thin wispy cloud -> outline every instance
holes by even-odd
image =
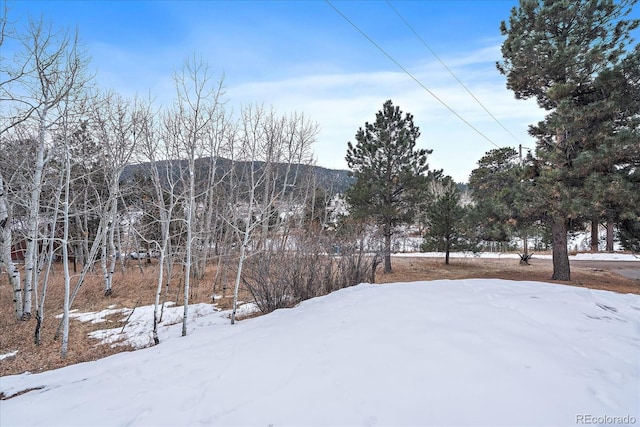
[[[475,167],[478,159],[487,151],[495,147],[454,115],[402,71],[398,70],[349,73],[313,74],[288,79],[248,82],[228,88],[228,94],[233,103],[257,101],[274,105],[281,111],[302,111],[321,125],[316,151],[319,165],[345,169],[344,155],[347,141],[353,141],[357,129],[367,121],[372,122],[385,99],[391,99],[405,111],[412,113],[423,134],[418,145],[435,149],[430,162],[460,181],[466,181],[468,172]],[[450,75],[439,63],[423,61],[411,69],[412,73],[443,101],[499,146],[532,146],[534,142],[527,134],[527,125],[541,119],[542,111],[532,102],[517,101],[505,88],[497,71],[488,74],[487,69],[494,68],[496,47],[487,47],[470,53],[456,62],[457,71],[469,79],[467,86],[517,138],[515,139],[496,123]]]

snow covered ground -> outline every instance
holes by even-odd
[[[402,425],[439,426],[572,426],[584,424],[637,424],[640,417],[640,296],[536,282],[519,282],[491,279],[378,284],[363,284],[304,302],[297,307],[230,325],[225,312],[195,307],[188,337],[180,337],[180,327],[168,313],[161,345],[39,374],[10,375],[0,379],[0,390],[6,397],[31,389],[23,394],[0,402],[0,426],[216,426],[220,425],[293,426],[337,425],[344,426]],[[134,315],[125,330],[132,336],[150,325],[135,324]]]

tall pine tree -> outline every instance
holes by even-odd
[[[392,100],[384,102],[382,111],[377,112],[375,123],[368,122],[355,133],[356,144],[348,143],[346,161],[356,180],[353,186],[346,191],[345,196],[350,208],[350,212],[355,218],[372,219],[380,227],[384,240],[384,273],[392,272],[391,259],[391,237],[397,225],[411,221],[415,215],[418,204],[423,201],[427,188],[427,180],[424,174],[428,169],[427,157],[431,150],[416,149],[416,141],[420,135],[419,128],[414,125],[413,116],[409,113],[403,114],[399,107],[393,105]]]
[[[588,150],[579,158],[578,165],[584,168],[587,176],[585,180],[590,190],[593,223],[602,222],[607,223],[607,251],[613,251],[613,224],[618,224],[619,229],[622,222],[636,221],[640,219],[640,149],[640,45],[636,45],[634,51],[627,54],[620,64],[600,74],[596,80],[594,100],[591,104],[589,114],[585,114],[584,126],[590,126],[599,129],[598,137],[592,139]]]
[[[553,280],[571,280],[567,246],[567,230],[571,223],[579,220],[592,210],[592,189],[585,186],[589,165],[594,165],[594,159],[590,157],[596,148],[612,141],[601,138],[603,133],[611,135],[598,117],[611,115],[620,102],[598,90],[600,77],[620,65],[629,53],[630,31],[638,26],[638,21],[624,19],[636,1],[588,0],[573,1],[565,0],[521,0],[519,7],[513,9],[508,23],[502,22],[501,31],[507,37],[502,46],[504,62],[498,64],[499,71],[507,76],[507,86],[520,99],[535,98],[540,106],[550,112],[544,120],[530,128],[530,133],[538,138],[536,153],[537,160],[534,192],[545,207],[545,215],[552,230],[553,242]]]

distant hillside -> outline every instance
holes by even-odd
[[[291,167],[290,177],[297,173],[301,177],[311,174],[315,175],[316,183],[317,186],[324,189],[332,195],[343,192],[353,184],[355,178],[349,177],[349,170],[334,169],[330,169],[318,166],[313,166],[296,164]],[[137,175],[145,176],[150,167],[150,163],[141,163],[127,166],[120,177],[123,182],[129,182]],[[204,178],[208,175],[209,166],[211,162],[210,158],[201,158],[196,161],[196,170],[198,175]],[[232,161],[225,158],[217,158],[216,167],[220,176],[224,175],[231,167]],[[185,170],[187,165],[186,160],[171,162],[174,178],[178,178],[181,170]],[[242,170],[249,170],[252,162],[236,162],[236,165]],[[284,176],[284,171],[288,165],[280,163],[275,165],[279,175]],[[160,161],[156,163],[159,169],[163,170],[167,167],[168,161]],[[258,170],[264,167],[264,162],[255,162],[254,167]],[[159,176],[166,176],[162,172]]]

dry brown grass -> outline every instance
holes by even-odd
[[[380,283],[387,283],[391,282],[446,279],[495,278],[522,281],[535,281],[550,282],[553,270],[551,260],[532,259],[529,266],[521,266],[516,259],[451,258],[450,265],[445,265],[442,259],[435,258],[404,257],[393,259],[394,272],[386,275],[377,274],[376,281]],[[640,282],[603,269],[578,266],[574,262],[571,266],[571,281],[557,281],[551,283],[557,283],[594,289],[609,290],[614,292],[640,294]]]
[[[0,274],[0,355],[18,350],[17,355],[0,361],[0,376],[26,372],[39,372],[81,362],[95,360],[119,352],[132,350],[126,347],[113,348],[100,344],[86,335],[93,330],[106,328],[104,324],[93,325],[72,320],[70,327],[69,352],[65,360],[60,359],[60,342],[53,339],[59,320],[53,317],[62,312],[63,290],[62,272],[58,264],[47,294],[41,345],[37,346],[32,342],[36,323],[33,318],[29,321],[16,321],[13,315],[12,292],[5,273]],[[441,259],[421,258],[393,258],[394,273],[386,275],[378,274],[376,282],[381,283],[407,281],[445,279],[488,278],[535,281],[549,281],[552,271],[551,262],[533,259],[531,266],[520,266],[516,260],[474,259],[452,259],[450,265],[446,266]],[[148,305],[153,303],[156,286],[157,266],[155,260],[151,265],[143,264],[141,270],[137,262],[130,263],[124,273],[115,273],[112,296],[104,297],[102,280],[99,274],[89,276],[80,291],[72,307],[82,312],[99,311],[113,305],[120,308],[133,308],[136,304]],[[213,265],[207,269],[204,279],[192,283],[190,302],[211,302],[211,294],[224,295],[215,302],[223,309],[231,308],[232,287],[235,271],[232,265],[225,267],[214,284],[217,266]],[[619,292],[640,294],[640,281],[628,279],[609,271],[572,266],[572,281],[563,283],[571,285]],[[182,300],[180,273],[177,268],[165,300],[176,301],[179,306]],[[119,316],[114,316],[109,327],[116,327],[122,323]],[[251,297],[243,289],[240,298],[246,301]]]
[[[40,372],[82,362],[95,360],[115,353],[132,350],[127,347],[112,348],[107,345],[97,345],[97,341],[86,335],[95,330],[122,326],[121,316],[111,316],[109,325],[71,320],[69,338],[69,351],[66,359],[62,360],[60,354],[61,342],[53,339],[60,320],[54,317],[62,313],[64,286],[61,265],[56,265],[48,287],[45,303],[45,312],[40,345],[34,344],[34,333],[36,326],[35,307],[32,318],[28,321],[15,321],[12,292],[6,273],[0,273],[0,355],[18,350],[16,356],[0,360],[0,376],[9,375],[23,372]],[[119,271],[114,274],[111,296],[104,296],[102,277],[98,266],[96,273],[88,276],[80,289],[72,307],[80,312],[90,312],[103,310],[113,305],[118,308],[132,308],[138,305],[153,305],[157,283],[157,263],[154,259],[151,264],[143,263],[141,269],[137,262],[129,262],[124,273]],[[214,285],[216,265],[208,267],[204,279],[191,282],[190,303],[210,302],[213,294],[220,296],[215,302],[221,309],[229,309],[232,304],[232,290],[234,275],[233,267],[225,268]],[[183,299],[181,273],[179,268],[175,268],[171,284],[167,292],[163,291],[166,301],[175,301],[177,305],[181,305]],[[240,298],[246,301],[249,297],[245,291],[241,290]],[[72,288],[77,280],[75,276],[72,281]]]

